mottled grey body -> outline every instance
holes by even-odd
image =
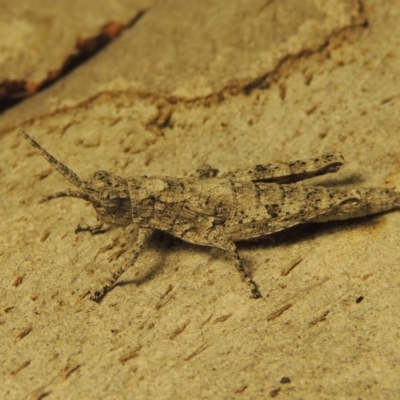
[[[227,240],[235,242],[264,236],[302,223],[349,219],[392,209],[398,204],[398,194],[391,189],[381,188],[366,189],[362,188],[349,190],[328,188],[321,186],[306,186],[299,184],[282,184],[258,182],[239,182],[226,178],[209,178],[205,179],[191,178],[147,177],[132,177],[127,179],[132,211],[132,221],[140,226],[162,230],[191,243],[206,245],[211,245],[208,236],[215,230]]]
[[[327,154],[311,160],[259,165],[246,169],[240,169],[218,176],[218,171],[206,165],[189,178],[157,177],[133,177],[123,178],[104,171],[96,171],[90,180],[84,182],[71,170],[56,160],[24,132],[23,136],[67,179],[79,189],[60,192],[46,197],[44,201],[66,196],[81,198],[92,203],[97,213],[100,225],[80,227],[76,231],[85,230],[96,233],[102,230],[103,222],[112,226],[126,226],[132,223],[139,227],[139,233],[129,261],[115,272],[103,286],[91,296],[98,302],[115,284],[119,278],[136,260],[145,241],[154,230],[164,231],[191,243],[219,248],[228,251],[234,260],[237,269],[250,286],[253,298],[261,297],[257,286],[245,271],[234,242],[260,237],[304,223],[348,219],[386,211],[400,206],[400,194],[391,189],[383,188],[359,188],[350,190],[302,185],[300,181],[314,176],[335,172],[343,165],[342,155]]]

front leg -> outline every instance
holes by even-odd
[[[99,303],[105,296],[115,285],[122,274],[126,272],[135,262],[140,254],[144,244],[148,237],[152,234],[153,230],[149,228],[139,228],[138,236],[136,241],[131,251],[130,258],[124,265],[116,270],[112,274],[103,286],[96,290],[94,292],[90,297],[93,300]]]

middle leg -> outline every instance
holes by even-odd
[[[251,298],[262,298],[257,285],[248,274],[244,266],[234,243],[225,237],[221,229],[217,228],[214,228],[209,230],[199,232],[195,230],[188,231],[181,237],[184,241],[205,246],[215,247],[227,251],[232,259],[234,260],[235,266],[244,281],[249,285],[251,293]]]

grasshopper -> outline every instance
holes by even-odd
[[[180,178],[165,176],[133,176],[124,178],[105,171],[97,171],[86,181],[81,180],[77,174],[57,160],[26,133],[21,131],[22,136],[66,179],[76,187],[47,196],[42,201],[65,197],[75,197],[91,203],[97,214],[98,224],[94,226],[78,226],[77,231],[88,231],[93,234],[101,232],[107,227],[137,225],[139,229],[137,239],[131,250],[130,259],[110,275],[109,279],[90,296],[98,303],[114,287],[121,275],[135,263],[145,242],[154,230],[161,230],[190,243],[222,249],[229,253],[239,273],[249,286],[252,298],[261,298],[260,291],[244,267],[234,242],[259,238],[301,224],[350,219],[391,210],[400,207],[400,193],[388,188],[370,188],[340,189],[321,186],[307,186],[300,184],[302,180],[325,174],[337,172],[345,161],[340,154],[326,154],[316,158],[283,163],[275,163],[234,170],[223,174],[208,165],[204,165],[191,176]]]

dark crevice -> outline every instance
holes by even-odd
[[[182,99],[167,93],[136,92],[137,97],[143,99],[147,99],[154,104],[154,102],[162,104],[158,106],[159,113],[148,123],[149,130],[154,130],[157,135],[162,135],[165,129],[171,128],[171,118],[177,105],[184,104],[187,108],[196,107],[210,107],[214,104],[223,102],[230,97],[240,95],[249,95],[255,90],[266,90],[273,84],[279,82],[285,68],[295,63],[313,56],[326,52],[325,57],[329,58],[329,46],[338,38],[358,29],[367,29],[369,25],[367,18],[363,11],[363,6],[361,0],[359,0],[359,14],[352,24],[333,32],[322,44],[317,47],[312,49],[308,48],[296,54],[283,56],[273,69],[262,75],[251,80],[245,81],[234,81],[229,83],[217,92],[215,92],[208,96],[191,99]],[[67,73],[91,56],[93,52],[90,55],[82,56],[79,62],[69,64],[64,67]],[[136,24],[146,12],[142,10],[128,25],[124,26],[124,30]],[[93,96],[83,101],[80,105],[91,103],[104,93],[98,93]],[[286,87],[284,83],[280,83],[281,99],[285,98]],[[69,107],[57,109],[56,113],[64,113]],[[20,89],[21,82],[15,84],[15,90],[17,93]],[[0,112],[2,111],[1,96],[0,97]],[[108,42],[104,44],[100,38],[104,48]],[[31,123],[29,118],[25,123]],[[309,82],[312,78],[312,77],[307,77]],[[42,115],[41,118],[46,118],[46,115]],[[51,83],[42,85],[50,86]],[[8,130],[4,129],[0,134]],[[1,83],[0,85],[0,96],[1,94]],[[114,93],[115,97],[119,94]]]
[[[54,71],[49,71],[46,79],[39,83],[35,83],[24,80],[7,80],[0,83],[0,113],[18,104],[27,97],[49,87],[59,80],[63,78],[106,47],[111,42],[121,35],[121,33],[135,25],[144,15],[147,12],[143,10],[137,13],[134,18],[125,25],[115,22],[111,22],[105,25],[101,28],[100,33],[92,37],[84,39],[78,39],[75,46],[75,50],[67,58],[59,69]]]

